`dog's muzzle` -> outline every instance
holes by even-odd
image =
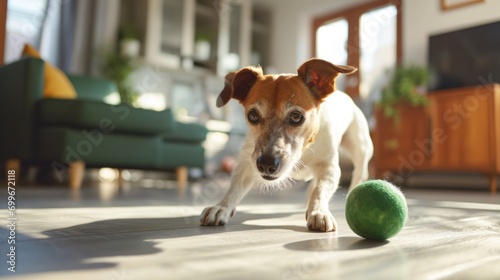
[[[276,175],[280,167],[281,163],[280,159],[276,157],[267,155],[263,155],[265,156],[260,156],[256,161],[257,168],[263,178],[267,180],[274,180],[278,178]]]

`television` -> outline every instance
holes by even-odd
[[[429,36],[428,63],[430,73],[429,86],[429,90],[436,90],[465,87],[481,85],[485,81],[500,83],[500,21],[455,31]]]

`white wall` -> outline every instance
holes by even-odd
[[[427,65],[428,36],[448,32],[500,20],[500,1],[496,0],[486,0],[486,2],[446,11],[442,11],[440,5],[440,1],[423,0],[404,0],[403,29],[403,46],[404,64],[410,64]]]
[[[316,16],[330,13],[371,1],[371,0],[283,0],[253,0],[259,3],[265,4],[271,8],[273,20],[272,24],[271,63],[277,73],[287,72],[294,73],[299,65],[310,56],[312,20]],[[439,0],[403,0],[403,62],[422,65],[426,65],[427,59],[428,37],[431,35],[500,20],[500,0],[487,0],[483,3],[447,11],[441,11]]]

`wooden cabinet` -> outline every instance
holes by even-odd
[[[439,140],[434,139],[435,150],[431,162],[432,168],[442,170],[473,170],[488,173],[494,172],[496,167],[496,160],[495,151],[497,146],[495,132],[499,128],[494,126],[500,121],[495,116],[495,87],[489,86],[481,89],[476,92],[475,88],[434,92],[428,94],[431,100],[430,111],[432,129],[440,131],[444,136]]]
[[[403,177],[408,177],[416,171],[427,168],[429,164],[429,148],[424,140],[429,138],[428,133],[429,121],[427,108],[421,106],[417,108],[405,103],[401,103],[396,106],[396,110],[399,116],[398,120],[384,116],[383,109],[377,108],[376,113],[377,126],[374,135],[375,154],[374,159],[376,170],[376,177],[385,177],[387,172],[394,172]]]
[[[407,177],[416,171],[466,171],[482,173],[490,177],[490,192],[496,192],[496,178],[500,171],[500,85],[482,85],[475,87],[437,91],[429,93],[430,104],[426,114],[422,109],[408,108],[401,110],[401,123],[397,125],[389,125],[381,114],[377,112],[377,125],[375,141],[375,165],[378,175],[388,171]],[[395,147],[392,143],[399,143]]]
[[[442,134],[441,139],[433,139],[434,151],[431,160],[431,170],[454,171],[475,171],[490,175],[490,188],[492,192],[496,192],[496,177],[500,172],[500,85],[483,85],[475,87],[438,91],[429,93],[431,126],[433,130],[438,131]]]

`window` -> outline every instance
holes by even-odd
[[[348,23],[346,19],[342,18],[324,24],[317,29],[316,34],[317,41],[316,56],[336,64],[346,65],[348,62],[347,42],[348,38]],[[336,84],[337,88],[342,91],[346,91],[345,84],[345,76],[342,75],[337,78]],[[335,37],[331,35],[335,33]]]
[[[338,89],[344,91],[356,99],[363,101],[375,101],[379,99],[389,71],[395,68],[401,58],[401,0],[380,0],[371,3],[356,7],[340,12],[316,18],[313,25],[313,56],[327,60],[333,63],[352,65],[358,67],[359,71],[338,81]]]
[[[9,1],[8,6],[7,29],[11,32],[23,35],[29,39],[36,39],[40,34],[41,27],[43,22],[44,16],[46,10],[47,0],[18,0],[14,1]]]
[[[42,25],[47,11],[48,0],[18,0],[14,1],[8,1],[7,19],[6,28],[6,45],[5,59],[6,63],[18,59],[20,53],[25,43],[29,43],[38,48],[40,45]]]
[[[361,99],[372,99],[379,100],[387,76],[387,72],[395,68],[397,61],[396,51],[397,41],[397,25],[396,21],[397,9],[393,4],[385,7],[380,8],[364,13],[360,19],[360,56],[359,69],[360,73],[359,94]]]

